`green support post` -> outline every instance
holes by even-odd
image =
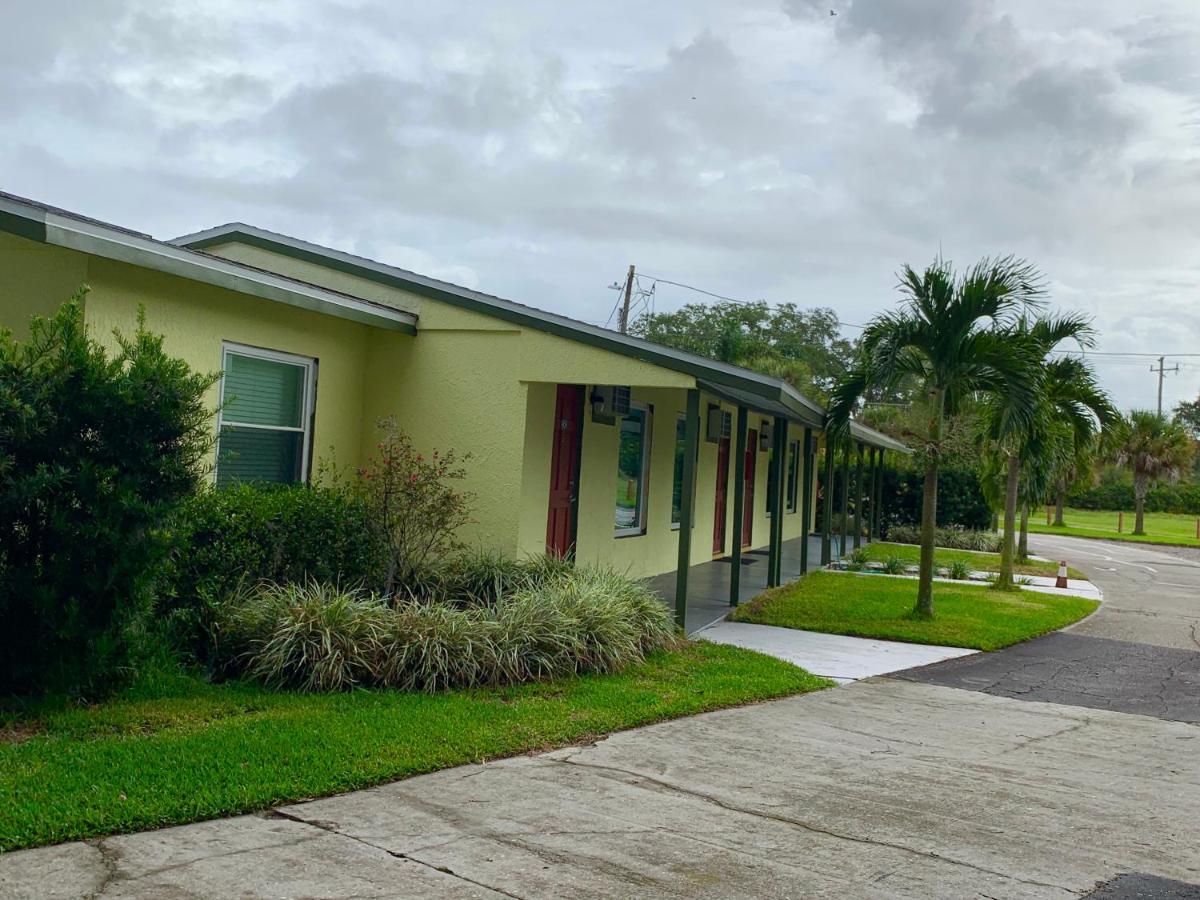
[[[687,391],[685,422],[685,441],[681,489],[675,612],[676,622],[683,629],[686,624],[687,594],[695,495],[696,461],[699,442],[699,415],[700,395],[696,388]]]
[[[865,504],[864,481],[864,445],[860,441],[857,446],[857,458],[855,478],[855,503],[854,526],[854,539],[853,544],[855,549],[860,549],[862,542],[863,508]]]
[[[734,471],[735,479],[733,497],[734,502],[729,605],[736,608],[739,600],[742,553],[742,538],[744,526],[745,463],[748,423],[748,409],[742,406],[738,406],[734,459],[731,465]]]
[[[786,471],[785,461],[787,440],[787,419],[777,416],[773,421],[772,432],[773,445],[772,462],[774,473],[774,495],[771,499],[773,511],[769,529],[768,580],[768,587],[778,586],[781,582],[782,546],[782,531],[784,511],[784,478]]]
[[[850,471],[851,443],[848,438],[843,444],[841,482],[841,519],[839,533],[839,549],[838,556],[840,560],[844,556],[847,546],[849,511]]]
[[[801,523],[802,544],[800,550],[800,564],[801,574],[807,574],[809,564],[808,553],[809,539],[811,531],[814,455],[812,428],[806,427],[804,431],[802,477],[803,477]]]
[[[870,447],[868,487],[869,493],[868,516],[868,539],[873,543],[876,539],[876,514],[877,504],[876,500],[878,488],[878,471],[877,460],[878,450],[874,447]]]
[[[885,451],[879,447],[878,456],[878,471],[875,489],[875,497],[872,507],[872,540],[878,540],[880,535],[885,466],[884,465],[884,457]]]
[[[821,566],[828,565],[831,561],[831,543],[833,508],[834,458],[835,450],[830,439],[829,432],[825,432],[824,459],[824,488],[822,524]]]

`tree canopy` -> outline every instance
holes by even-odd
[[[688,304],[673,312],[644,314],[631,325],[631,332],[654,342],[781,377],[815,400],[824,401],[838,376],[849,365],[853,355],[853,344],[841,336],[838,317],[831,308],[802,308],[791,302],[772,306],[765,302],[743,303],[722,301],[711,304],[699,303]]]

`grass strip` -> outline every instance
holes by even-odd
[[[278,693],[250,683],[211,684],[186,676],[162,679],[86,709],[45,709],[0,723],[0,851],[196,821],[369,786],[443,768],[581,742],[611,732],[696,713],[820,689],[832,683],[779,660],[734,647],[698,642],[653,657],[618,674],[588,676],[512,687],[429,694],[363,690],[337,694]]]
[[[934,583],[934,619],[917,621],[911,615],[916,595],[916,580],[877,575],[816,571],[790,584],[766,592],[738,607],[733,616],[736,621],[863,637],[986,650],[993,650],[1055,630],[1086,616],[1099,605],[1095,600],[1027,591],[999,591],[986,586]]]

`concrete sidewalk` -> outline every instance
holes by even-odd
[[[384,897],[955,898],[1073,898],[1122,873],[1133,872],[1192,882],[1200,880],[1200,733],[1191,725],[1134,715],[1019,700],[895,679],[874,679],[806,696],[702,715],[613,735],[597,744],[455,769],[266,813],[0,856],[0,896],[8,898]]]
[[[696,638],[737,646],[771,655],[799,666],[813,673],[834,679],[843,683],[978,653],[971,649],[918,644],[829,634],[765,625],[724,621],[712,625],[696,634]]]

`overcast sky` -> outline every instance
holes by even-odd
[[[627,267],[736,297],[832,306],[847,323],[860,323],[894,301],[895,270],[904,262],[922,266],[939,252],[957,264],[1005,252],[1027,256],[1045,269],[1056,305],[1094,314],[1103,352],[1200,353],[1200,5],[1193,0],[856,0],[730,0],[555,2],[266,2],[0,0],[0,188],[168,238],[239,219],[604,325],[614,304],[610,285]],[[1146,359],[1106,357],[1097,368],[1121,406],[1154,406],[1156,382]],[[1200,391],[1200,355],[1166,382],[1166,405]],[[654,301],[661,311],[701,297],[660,284]]]

